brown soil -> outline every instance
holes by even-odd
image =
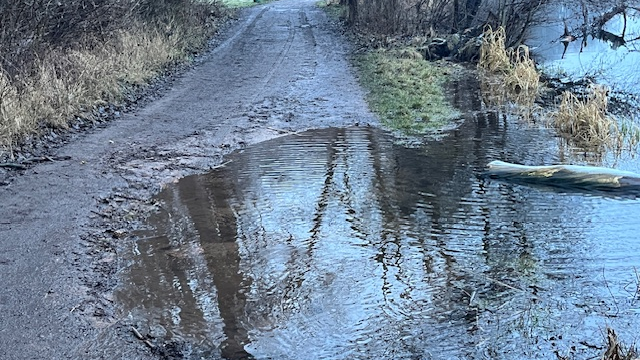
[[[239,19],[220,35],[218,45],[202,57],[195,66],[176,79],[164,95],[133,112],[126,113],[104,124],[65,138],[39,162],[24,170],[0,169],[0,359],[140,359],[164,357],[168,351],[152,351],[133,334],[127,315],[120,312],[111,293],[119,282],[118,272],[128,265],[119,261],[118,249],[133,243],[127,234],[135,228],[138,219],[153,208],[150,198],[164,185],[188,174],[204,172],[223,163],[227,153],[261,141],[312,128],[377,124],[375,117],[369,112],[348,61],[350,47],[338,34],[339,27],[310,1],[285,0],[244,10]]]

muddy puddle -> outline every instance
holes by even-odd
[[[594,163],[640,172],[635,159],[596,160],[565,147],[548,131],[493,112],[476,112],[446,139],[408,148],[380,129],[367,128],[327,129],[291,135],[254,146],[227,158],[232,162],[208,174],[188,177],[169,187],[156,197],[162,206],[125,256],[130,264],[116,298],[128,317],[156,343],[168,340],[181,343],[181,355],[187,358],[328,359],[387,359],[522,358],[555,359],[559,356],[582,359],[602,354],[607,325],[615,329],[622,341],[635,341],[640,323],[640,221],[640,202],[632,198],[555,191],[487,180],[481,176],[488,162],[496,159],[527,164]]]

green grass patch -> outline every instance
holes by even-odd
[[[384,125],[410,135],[421,134],[442,127],[459,114],[448,102],[445,97],[443,85],[446,79],[445,69],[416,57],[404,56],[407,51],[392,51],[376,50],[359,57],[356,63],[359,69],[362,85],[369,91],[368,100],[370,106],[380,117]]]
[[[222,3],[226,6],[230,8],[239,8],[248,7],[256,5],[257,5],[261,2],[255,2],[252,0],[222,0]]]
[[[254,6],[258,5],[275,1],[276,0],[260,0],[256,1],[252,0],[221,0],[222,4],[223,4],[227,7],[232,9],[236,9]],[[209,1],[214,2],[218,0],[202,0],[205,1]]]

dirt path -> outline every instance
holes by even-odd
[[[188,174],[204,171],[221,163],[225,154],[242,147],[291,132],[320,127],[375,124],[376,120],[368,110],[347,60],[348,46],[336,33],[336,29],[322,11],[314,7],[314,1],[284,0],[245,10],[238,21],[221,34],[223,41],[194,68],[179,78],[165,96],[134,113],[127,114],[100,129],[95,129],[70,141],[51,155],[70,159],[39,164],[0,188],[0,359],[18,359],[153,358],[152,353],[121,324],[126,314],[120,314],[110,294],[118,279],[116,271],[122,267],[109,244],[126,230],[113,232],[116,220],[104,212],[143,203],[165,183]],[[119,246],[126,245],[128,239],[122,239]]]

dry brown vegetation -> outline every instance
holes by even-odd
[[[615,132],[616,122],[607,114],[607,88],[600,86],[591,86],[589,95],[584,99],[581,99],[571,92],[563,92],[558,109],[554,114],[552,123],[557,130],[562,134],[568,136],[580,142],[588,144],[605,144],[613,138],[612,134]]]
[[[608,113],[608,89],[602,86],[591,85],[587,96],[582,99],[570,92],[564,92],[557,110],[552,117],[552,124],[560,134],[580,145],[589,146],[603,146],[611,148],[620,149],[627,145],[632,148],[636,147],[640,141],[640,128],[631,121],[618,121]]]
[[[505,45],[505,31],[504,27],[500,27],[496,30],[494,30],[489,26],[487,26],[483,34],[482,44],[480,48],[480,57],[478,63],[478,67],[489,71],[490,72],[507,72],[511,67],[511,60]]]
[[[605,353],[602,356],[602,360],[635,360],[640,359],[640,354],[636,350],[634,346],[626,347],[620,343],[616,334],[613,329],[607,327],[607,345]]]
[[[530,56],[528,47],[521,45],[515,49],[506,49],[505,44],[505,30],[502,26],[495,30],[490,27],[486,27],[483,37],[483,41],[480,50],[480,58],[478,62],[478,67],[493,73],[498,72],[503,74],[505,85],[514,93],[519,94],[524,91],[531,96],[535,97],[539,88],[540,82],[540,76],[536,68],[535,63]]]
[[[203,46],[215,30],[217,22],[224,14],[221,4],[194,0],[73,0],[62,2],[36,0],[27,2],[0,2],[0,22],[4,25],[0,31],[0,46],[3,50],[0,60],[0,146],[10,146],[27,134],[45,127],[64,127],[75,117],[91,118],[97,107],[120,102],[133,88],[142,85],[161,73],[170,65],[188,58],[195,51]]]
[[[507,46],[516,46],[522,43],[527,30],[534,22],[536,18],[536,14],[549,0],[506,0],[502,1],[456,0],[341,0],[340,3],[348,7],[347,16],[349,22],[360,27],[365,32],[388,35],[421,35],[437,33],[446,34],[454,32],[461,33],[473,28],[481,28],[483,24],[488,24],[496,28],[502,25],[506,30],[506,39]]]
[[[522,108],[526,114],[530,113],[529,109],[533,106],[540,87],[540,76],[526,46],[520,45],[515,50],[505,48],[505,30],[502,26],[495,30],[487,25],[483,34],[483,40],[480,49],[480,56],[477,67],[483,71],[483,83],[490,84],[492,89],[490,103],[512,100]]]

